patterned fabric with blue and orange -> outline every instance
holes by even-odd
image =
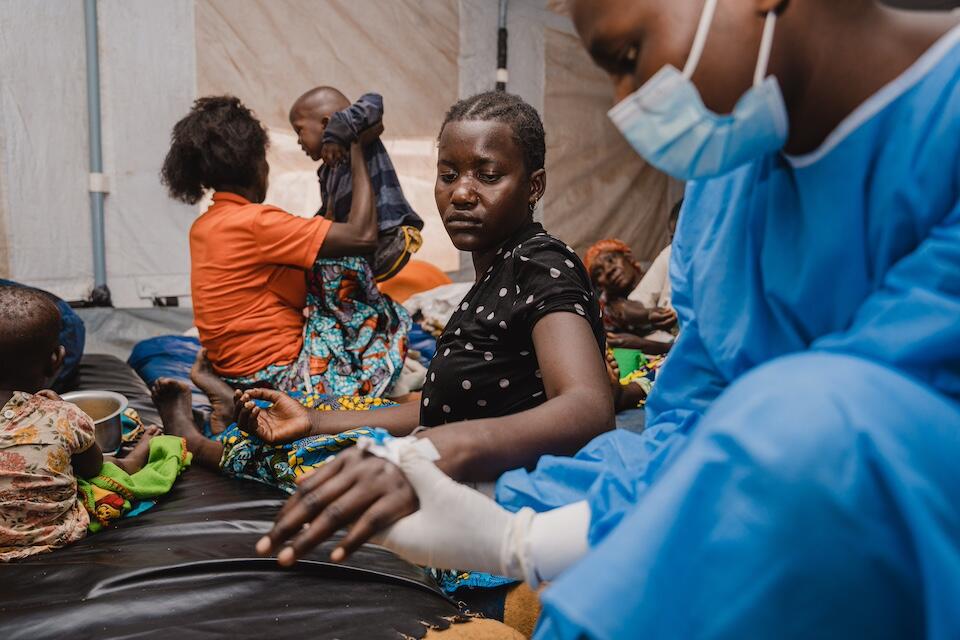
[[[228,378],[227,382],[236,387],[269,386],[281,391],[338,396],[356,395],[378,397],[386,394],[400,376],[408,348],[408,336],[412,323],[406,310],[379,291],[367,260],[360,256],[334,259],[318,259],[308,276],[308,293],[303,345],[299,357],[291,363],[271,365],[249,376],[241,378]]]
[[[276,487],[291,494],[296,490],[296,479],[310,472],[341,451],[354,445],[361,436],[373,437],[377,430],[367,427],[352,429],[338,434],[310,436],[289,443],[272,445],[264,442],[254,435],[242,431],[234,422],[215,438],[225,446],[220,467],[228,475],[257,481]],[[320,395],[294,392],[289,395],[308,408],[321,411],[355,411],[370,410],[395,405],[392,401],[373,397]],[[267,402],[257,401],[262,406],[270,406]]]
[[[336,434],[311,436],[286,444],[270,445],[256,437],[241,431],[234,422],[223,433],[213,437],[225,446],[220,468],[228,475],[256,481],[276,487],[290,494],[295,492],[297,479],[324,464],[338,453],[354,445],[360,437],[379,439],[386,435],[385,430],[369,427],[361,427]],[[320,411],[355,411],[372,410],[395,405],[392,401],[379,398],[293,393],[292,397],[308,408]],[[445,593],[450,594],[463,587],[492,588],[512,583],[512,579],[476,572],[426,568],[428,573]],[[270,406],[268,402],[255,401],[262,407]]]

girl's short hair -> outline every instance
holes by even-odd
[[[523,152],[525,168],[529,174],[545,166],[545,132],[538,112],[518,96],[501,91],[488,91],[459,101],[449,109],[444,120],[441,130],[450,122],[474,120],[479,121],[495,121],[507,124],[511,127],[515,140]]]
[[[206,189],[218,189],[222,186],[249,186],[255,183],[269,143],[266,131],[250,109],[234,96],[209,96],[196,99],[190,112],[174,126],[171,136],[171,146],[161,170],[161,180],[173,198],[192,204],[198,202]]]

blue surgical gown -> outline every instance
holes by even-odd
[[[774,153],[722,177],[689,185],[673,248],[671,278],[682,331],[649,399],[646,431],[639,435],[621,430],[599,436],[573,458],[544,457],[535,470],[508,472],[497,484],[497,499],[507,507],[543,510],[584,499],[591,505],[590,553],[546,590],[537,638],[960,638],[960,27],[946,35],[904,73],[853,112],[816,152],[796,158]]]

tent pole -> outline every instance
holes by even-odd
[[[89,140],[89,159],[90,163],[89,184],[93,253],[94,287],[89,300],[94,306],[111,306],[111,296],[106,280],[105,238],[104,225],[104,197],[108,190],[103,172],[98,37],[97,12],[96,0],[84,0],[87,96]]]
[[[499,0],[498,40],[497,53],[498,68],[496,74],[496,90],[501,91],[505,91],[508,80],[507,61],[507,20],[508,0]]]

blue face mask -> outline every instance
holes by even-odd
[[[773,38],[776,16],[772,11],[767,16],[753,86],[743,95],[730,115],[718,115],[706,108],[691,78],[701,57],[717,0],[707,0],[690,55],[682,73],[671,65],[665,66],[638,90],[612,108],[608,115],[634,149],[652,165],[681,180],[706,178],[724,174],[765,154],[777,151],[785,145],[788,131],[787,112],[779,86],[774,76],[765,78]]]

